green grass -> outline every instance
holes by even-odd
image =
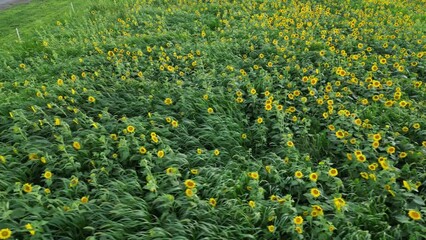
[[[17,239],[68,239],[390,239],[425,239],[426,193],[426,61],[423,1],[332,1],[205,1],[121,0],[73,1],[75,12],[71,12],[70,2],[47,0],[19,6],[0,12],[2,32],[0,62],[0,226],[0,237]],[[15,27],[20,29],[22,41],[16,42]]]
[[[68,19],[74,21],[78,21],[80,17],[87,13],[88,8],[95,2],[93,1],[87,1],[81,0],[69,1],[59,0],[55,1],[33,0],[31,2],[22,4],[15,5],[8,9],[1,11],[0,18],[0,33],[1,31],[0,44],[1,48],[8,45],[12,42],[18,41],[18,37],[16,31],[16,27],[20,34],[21,40],[26,41],[31,41],[36,36],[43,34],[44,29],[48,29],[55,25],[57,20]],[[71,2],[74,8],[72,11]]]

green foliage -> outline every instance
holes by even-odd
[[[23,42],[9,43],[14,33],[9,32],[0,41],[6,48],[0,56],[0,190],[0,238],[8,238],[28,239],[32,236],[41,239],[314,239],[425,239],[426,130],[425,31],[420,23],[425,12],[421,0],[406,2],[372,1],[216,1],[117,1],[98,0],[94,1],[74,1],[72,13],[68,1],[39,1],[4,11],[5,15],[17,21],[17,10],[33,17],[22,20]],[[51,13],[41,18],[39,12]],[[39,17],[42,23],[30,21]]]

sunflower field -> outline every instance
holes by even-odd
[[[2,44],[0,61],[0,239],[354,239],[426,239],[426,2],[422,0],[317,0],[231,0],[92,0],[89,8],[73,8],[79,15],[64,15],[38,29],[33,37]]]

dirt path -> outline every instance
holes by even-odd
[[[31,0],[0,0],[0,10],[5,9],[12,6],[16,4],[22,3],[26,3],[30,1]]]

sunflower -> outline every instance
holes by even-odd
[[[164,102],[166,105],[170,105],[174,103],[173,102],[171,98],[166,98],[164,101]]]
[[[220,151],[217,149],[214,150],[214,155],[217,156],[220,154]]]
[[[185,195],[188,197],[192,197],[194,195],[194,191],[193,193],[192,189],[186,189],[185,191]]]
[[[25,183],[23,186],[23,191],[27,193],[33,192],[32,191],[32,185],[29,183]]]
[[[55,126],[59,126],[61,123],[61,119],[56,117],[55,119],[54,117],[54,124]]]
[[[296,171],[295,173],[295,177],[299,179],[303,177],[303,173],[300,171]]]
[[[309,176],[310,180],[314,182],[316,182],[318,178],[318,174],[316,173],[311,173]]]
[[[399,104],[400,107],[404,107],[408,105],[409,104],[405,101],[400,101]]]
[[[48,179],[52,179],[51,178],[53,174],[49,171],[45,171],[44,175],[43,173],[44,178]]]
[[[139,149],[139,152],[142,154],[146,154],[147,153],[147,149],[143,146],[142,145]]]
[[[272,169],[272,166],[268,165],[264,167],[266,168],[265,169],[268,174],[270,174]]]
[[[409,210],[408,215],[411,219],[416,220],[421,220],[421,213],[415,210]]]
[[[248,175],[249,177],[255,180],[258,180],[259,178],[259,174],[256,172],[249,172]]]
[[[396,147],[390,146],[392,147],[388,147],[386,151],[388,152],[386,153],[393,154],[394,154],[396,149],[394,148]]]
[[[213,207],[215,207],[217,203],[216,199],[214,198],[210,198],[209,200],[209,204]]]
[[[314,198],[318,198],[321,194],[322,193],[318,190],[320,189],[314,188],[313,187],[310,191],[310,193]]]
[[[372,163],[374,164],[371,164],[368,166],[369,170],[374,171],[375,171],[378,165],[377,163]]]
[[[394,101],[390,100],[387,101],[383,104],[387,107],[391,107],[394,103]]]
[[[185,185],[188,189],[192,189],[196,187],[196,185],[195,181],[194,181],[190,179],[187,180],[186,179],[184,183]]]
[[[115,141],[119,139],[118,138],[117,134],[110,134],[110,138]]]
[[[79,181],[80,180],[76,177],[73,177],[70,181],[70,187],[74,187],[77,186],[77,185]]]
[[[345,200],[343,198],[339,197],[340,198],[334,198],[334,200],[333,201],[335,206],[338,211],[342,211],[341,210],[346,204]]]
[[[175,173],[176,171],[176,169],[172,167],[170,167],[166,169],[166,174],[170,175],[171,174]]]
[[[345,135],[343,131],[342,130],[338,130],[335,134],[337,138],[341,139],[345,137]]]
[[[83,196],[80,200],[82,204],[83,203],[84,204],[88,203],[89,199],[87,196]]]
[[[293,220],[294,224],[299,225],[303,224],[303,220],[304,221],[302,217],[300,216],[296,216]]]
[[[380,144],[379,141],[375,141],[372,143],[372,147],[375,149],[377,149],[378,148]]]
[[[387,162],[387,159],[383,157],[380,157],[378,160],[379,163],[383,169],[384,170],[388,170],[389,168],[389,166]]]
[[[409,191],[411,191],[411,187],[409,183],[407,181],[403,180],[403,186]]]
[[[270,225],[268,226],[267,227],[268,231],[272,233],[275,231],[275,226],[274,225]]]
[[[35,235],[35,231],[31,223],[29,223],[25,225],[25,228],[29,231],[31,235]]]
[[[357,155],[356,157],[359,162],[365,162],[366,160],[366,159],[365,155],[361,154],[362,155]]]
[[[93,96],[89,96],[88,99],[88,100],[90,103],[94,103],[96,100]]]
[[[178,121],[174,120],[173,120],[171,124],[174,128],[177,128],[179,125]]]
[[[157,155],[159,158],[163,158],[165,154],[163,150],[159,150],[157,153]]]
[[[9,239],[11,237],[12,233],[12,231],[8,228],[4,228],[6,229],[1,229],[0,232],[0,239]]]
[[[378,141],[380,141],[382,138],[380,133],[375,134],[373,136],[373,140]]]
[[[241,97],[237,97],[239,98],[236,98],[236,102],[239,103],[245,102],[243,101],[245,100]]]
[[[311,216],[316,217],[324,215],[322,207],[318,205],[313,205],[312,207]]]
[[[271,201],[277,201],[278,200],[278,196],[274,195],[271,195],[270,198]]]
[[[359,119],[355,119],[354,121],[354,125],[355,124],[359,126],[362,124],[362,120],[358,118]]]
[[[79,142],[75,141],[76,142],[72,142],[74,143],[72,144],[74,149],[76,150],[80,150],[81,148],[81,144]]]
[[[131,133],[135,132],[135,127],[131,125],[129,125],[129,127],[128,125],[126,129],[127,131],[127,132]]]
[[[272,105],[270,104],[265,104],[265,110],[268,111],[272,110]]]
[[[329,176],[334,177],[338,175],[338,170],[334,168],[331,168],[328,172]]]

